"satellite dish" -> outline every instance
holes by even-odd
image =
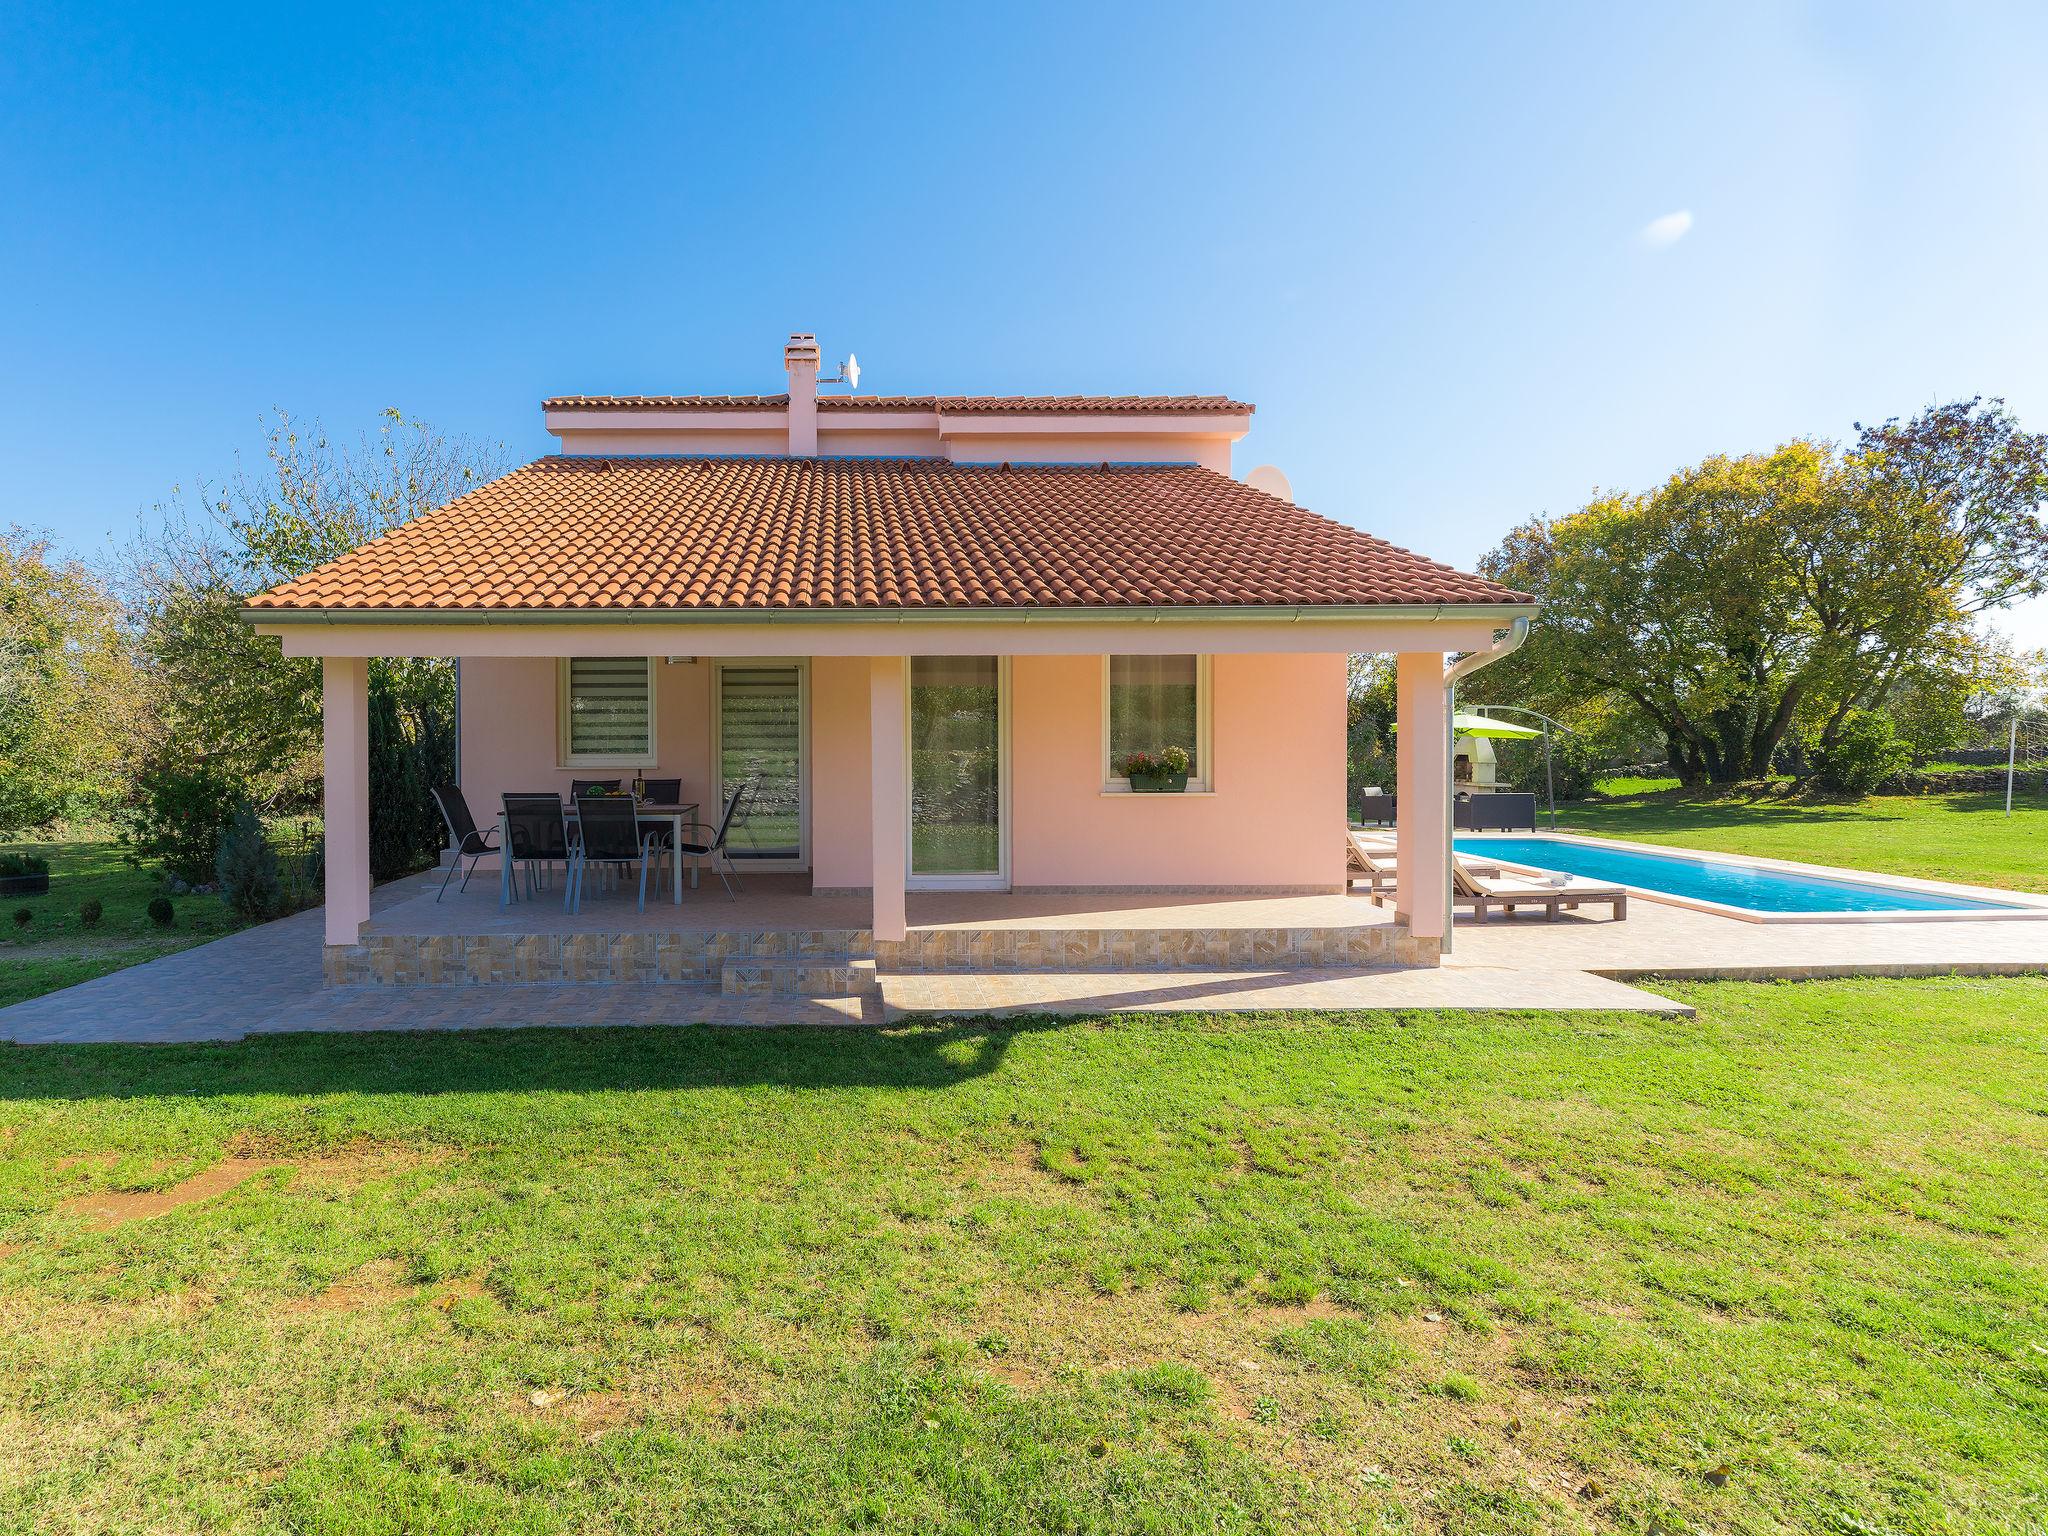
[[[850,389],[857,389],[860,375],[860,367],[855,354],[849,353],[842,371],[846,382]]]
[[[1286,476],[1278,467],[1268,464],[1256,467],[1245,476],[1244,483],[1254,489],[1291,503],[1293,498],[1290,482]]]

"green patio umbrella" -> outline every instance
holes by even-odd
[[[1504,721],[1468,713],[1457,713],[1452,717],[1453,734],[1460,736],[1533,739],[1541,737],[1545,733],[1540,729],[1520,726]],[[1398,723],[1388,726],[1390,733],[1398,731]]]
[[[1454,735],[1478,737],[1532,739],[1542,737],[1544,732],[1540,729],[1516,725],[1508,722],[1474,714],[1458,713],[1452,717]]]
[[[1549,727],[1553,723],[1547,716],[1535,715],[1544,722],[1542,727],[1521,726],[1488,716],[1460,712],[1452,714],[1452,736],[1543,740],[1546,795],[1550,825],[1555,830],[1556,814],[1550,752]],[[1390,732],[1398,730],[1398,724],[1389,727]],[[1517,713],[1536,713],[1516,708]]]

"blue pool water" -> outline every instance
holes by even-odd
[[[1654,854],[1538,838],[1488,836],[1455,838],[1456,849],[1466,855],[1489,855],[1501,861],[1763,912],[1804,913],[1976,910],[2015,910],[2014,904],[1939,895],[1892,887],[1711,862],[1675,854]]]

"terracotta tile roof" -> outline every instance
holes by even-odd
[[[538,460],[252,601],[252,609],[792,609],[1516,603],[1523,597],[1196,466],[959,464],[935,458],[555,457]]]
[[[1218,395],[1110,396],[889,396],[819,395],[817,401],[820,410],[853,410],[973,413],[1064,414],[1121,414],[1254,413],[1255,406]],[[742,396],[678,395],[562,396],[544,400],[545,410],[653,410],[740,411],[785,409],[787,394]]]

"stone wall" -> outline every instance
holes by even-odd
[[[718,983],[728,960],[872,958],[882,972],[1025,970],[1085,971],[1349,967],[1440,964],[1440,941],[1414,937],[1401,925],[1381,923],[1357,927],[1148,929],[966,928],[916,929],[904,941],[875,943],[869,930],[771,930],[659,933],[638,932],[506,935],[373,935],[354,945],[326,947],[324,961],[327,985],[477,985],[497,983]]]

